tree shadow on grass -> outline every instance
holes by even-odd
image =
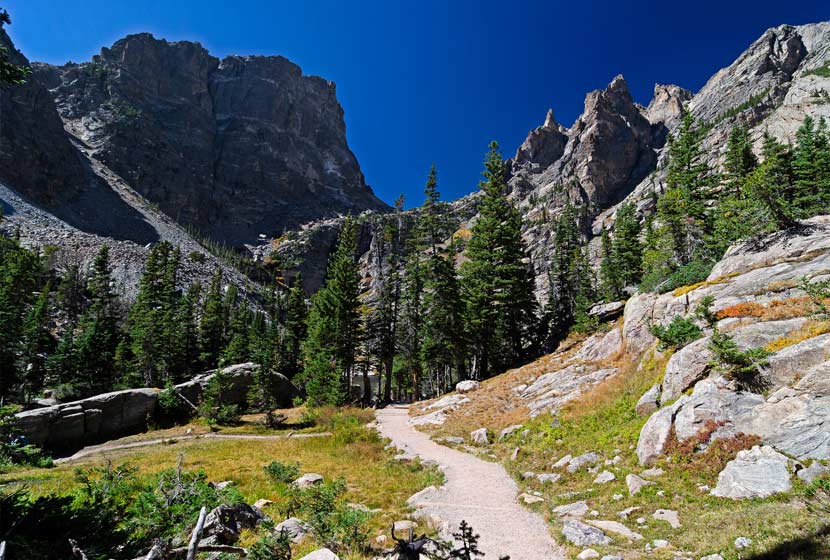
[[[787,541],[766,552],[747,557],[747,560],[825,560],[830,558],[830,525],[828,525],[811,535]]]

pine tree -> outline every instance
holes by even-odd
[[[765,210],[769,219],[773,221],[777,228],[787,228],[796,224],[796,208],[794,208],[793,174],[791,162],[791,155],[786,148],[770,135],[765,132],[762,150],[763,162],[752,172],[748,175],[744,182],[745,197],[758,202]]]
[[[106,245],[101,247],[94,261],[91,275],[88,282],[88,290],[90,294],[90,305],[79,320],[78,331],[74,336],[74,359],[80,370],[78,384],[85,395],[96,394],[112,390],[115,382],[115,354],[120,341],[118,324],[119,320],[109,260],[109,249]]]
[[[252,313],[247,303],[244,303],[235,309],[229,325],[229,342],[222,355],[221,362],[223,366],[245,362],[250,358],[251,334]]]
[[[725,179],[727,194],[734,196],[741,196],[741,183],[758,165],[758,160],[753,151],[747,128],[741,125],[736,125],[732,129],[728,138],[726,156],[724,166],[726,174]]]
[[[217,367],[220,353],[224,347],[224,339],[226,327],[226,315],[222,295],[222,270],[217,270],[212,279],[203,302],[199,331],[200,362],[203,367],[212,368]]]
[[[465,291],[466,319],[469,328],[475,362],[474,375],[483,378],[489,376],[491,371],[518,363],[525,355],[536,329],[536,303],[532,278],[526,262],[527,254],[521,234],[521,216],[506,198],[506,163],[499,152],[497,142],[492,142],[485,160],[484,180],[478,184],[483,193],[478,219],[472,229],[472,235],[466,249],[467,262],[462,266],[463,284]]]
[[[568,203],[563,209],[554,227],[554,252],[549,273],[549,295],[545,310],[545,350],[552,352],[558,342],[564,339],[575,320],[577,299],[582,282],[580,277],[581,245],[576,209]]]
[[[180,254],[169,242],[159,242],[152,247],[139,284],[139,290],[135,301],[130,310],[126,329],[130,353],[132,359],[129,368],[131,384],[139,383],[145,386],[159,387],[185,373],[175,370],[182,360],[175,354],[181,326],[176,323],[180,296],[177,290],[177,278]]]
[[[618,298],[622,292],[624,285],[621,275],[619,264],[613,249],[611,238],[608,230],[603,226],[600,237],[601,243],[600,280],[600,291],[605,300],[612,301]]]
[[[23,327],[22,345],[23,349],[21,364],[25,374],[25,384],[27,396],[31,396],[42,390],[45,384],[47,374],[46,365],[47,357],[55,349],[55,342],[49,330],[49,307],[51,283],[47,283],[42,290],[27,315]]]
[[[300,381],[304,383],[309,402],[313,406],[328,404],[340,404],[345,401],[355,359],[355,349],[358,343],[359,313],[359,278],[357,262],[357,229],[353,219],[347,218],[343,224],[337,248],[329,262],[325,286],[314,295],[308,320],[308,334],[303,346],[304,369]]]
[[[302,282],[302,277],[298,274],[295,279],[286,299],[283,330],[280,342],[280,359],[277,370],[289,379],[296,377],[302,369],[302,342],[307,336],[307,326],[308,308]]]
[[[684,111],[683,119],[676,136],[670,138],[668,148],[669,163],[667,169],[666,183],[668,188],[658,203],[658,217],[661,223],[667,230],[672,240],[675,257],[681,266],[690,262],[711,231],[711,221],[705,202],[710,193],[714,177],[709,167],[704,160],[701,145],[706,129],[696,122],[689,112]]]
[[[639,238],[640,230],[640,224],[636,214],[636,208],[632,203],[621,204],[616,213],[614,227],[614,234],[612,246],[612,250],[619,272],[619,276],[623,287],[636,285],[641,280],[643,265],[643,246]]]
[[[793,206],[798,213],[799,217],[808,217],[814,214],[817,208],[822,206],[822,194],[817,184],[817,179],[821,173],[819,169],[819,151],[820,147],[814,120],[808,114],[796,133],[796,145],[793,152],[792,163],[794,195]]]

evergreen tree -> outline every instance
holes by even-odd
[[[816,180],[820,174],[819,163],[820,140],[817,138],[815,122],[808,114],[796,133],[796,144],[791,161],[793,176],[794,197],[793,204],[800,217],[809,217],[822,205],[823,194],[817,187]]]
[[[88,289],[90,296],[90,303],[88,308],[79,320],[78,331],[74,336],[74,359],[80,370],[80,375],[77,381],[84,395],[96,394],[112,390],[115,382],[115,354],[120,340],[118,324],[119,320],[115,294],[112,289],[113,284],[109,260],[109,249],[106,245],[101,247],[94,261],[91,275],[88,282]]]
[[[0,85],[4,86],[24,84],[31,73],[31,69],[25,66],[17,65],[9,61],[9,53],[7,48],[0,46]],[[0,10],[0,30],[5,25],[11,25],[11,20],[9,15],[6,10]]]
[[[43,389],[46,379],[46,363],[48,356],[55,348],[55,342],[49,330],[49,302],[51,287],[51,283],[47,283],[42,290],[27,314],[23,327],[22,345],[23,349],[21,365],[25,373],[26,396],[31,397]]]
[[[463,284],[465,291],[466,319],[472,342],[475,362],[474,375],[483,378],[489,376],[491,371],[515,364],[526,355],[527,346],[536,330],[536,304],[533,281],[526,262],[527,254],[521,235],[521,215],[506,199],[506,163],[502,158],[496,142],[492,142],[485,160],[484,179],[479,186],[483,193],[478,219],[472,229],[472,235],[466,249],[467,262],[462,266]]]
[[[545,324],[547,328],[545,346],[546,351],[552,351],[558,342],[565,338],[572,327],[582,331],[590,330],[594,322],[587,312],[596,300],[596,293],[593,276],[579,233],[577,210],[569,204],[564,207],[557,221],[554,233],[554,252],[551,264],[549,297],[545,310]],[[621,279],[618,268],[610,273]],[[618,261],[613,255],[613,244],[611,250],[615,267]]]
[[[741,125],[737,125],[732,128],[728,140],[724,167],[726,172],[725,181],[727,193],[732,196],[741,196],[741,182],[758,166],[758,161],[753,151],[747,128]]]
[[[608,301],[612,301],[618,298],[622,291],[624,286],[621,276],[619,264],[613,250],[611,238],[607,229],[604,226],[601,231],[601,253],[602,257],[600,263],[600,291],[603,297]]]
[[[84,284],[79,265],[74,264],[67,267],[60,279],[56,293],[56,302],[59,309],[63,312],[70,323],[75,323],[84,309]]]
[[[277,370],[289,379],[296,377],[302,369],[302,341],[306,338],[308,310],[305,293],[302,282],[302,277],[298,274],[295,279],[286,299],[284,315],[284,323],[280,340],[280,359]]]
[[[671,237],[675,257],[681,266],[690,262],[710,232],[711,221],[704,201],[709,196],[714,177],[709,167],[703,159],[701,144],[706,132],[705,128],[696,122],[689,112],[684,111],[683,119],[676,135],[669,140],[668,151],[669,160],[666,179],[667,189],[663,196],[658,202],[658,218]]]
[[[300,379],[304,383],[309,402],[313,406],[328,404],[341,404],[346,399],[355,359],[355,351],[358,341],[359,313],[359,278],[357,262],[357,229],[353,219],[349,218],[344,221],[337,248],[329,262],[325,286],[314,295],[308,320],[308,334],[303,346],[304,370]]]
[[[250,356],[252,314],[247,303],[242,303],[234,312],[229,327],[229,342],[222,355],[221,361],[222,365],[228,365],[240,363],[247,361]]]
[[[219,357],[224,345],[224,339],[226,327],[226,315],[222,295],[222,270],[217,270],[213,277],[209,286],[203,303],[199,328],[200,363],[203,367],[212,368],[218,365]]]
[[[639,238],[640,224],[636,214],[636,207],[629,202],[620,206],[616,213],[612,249],[622,287],[635,286],[641,280],[643,264],[643,246]]]
[[[131,359],[129,369],[131,384],[141,384],[145,386],[158,387],[179,377],[184,371],[174,371],[176,365],[180,365],[181,359],[175,355],[181,326],[177,324],[179,299],[177,288],[177,277],[180,255],[169,242],[159,242],[152,247],[143,273],[139,283],[139,290],[135,301],[130,310],[126,329]]]

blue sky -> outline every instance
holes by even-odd
[[[422,187],[431,162],[437,163],[440,190],[447,200],[475,190],[488,141],[498,139],[506,156],[512,155],[529,130],[541,124],[548,108],[552,108],[558,121],[569,127],[581,111],[586,92],[606,86],[618,72],[626,76],[635,100],[647,104],[655,82],[674,83],[696,91],[715,71],[728,64],[767,28],[784,23],[798,24],[830,19],[828,0],[769,1],[623,2],[582,0],[497,2],[488,0],[353,1],[316,0],[272,1],[237,0],[233,2],[157,0],[130,2],[114,0],[7,0],[2,3],[13,18],[9,32],[18,47],[31,59],[55,63],[83,61],[128,33],[147,31],[170,40],[198,40],[217,57],[233,54],[280,54],[299,64],[307,74],[317,74],[335,81],[345,113],[349,141],[374,192],[388,202],[404,192],[409,207],[421,203]]]

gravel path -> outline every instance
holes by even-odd
[[[521,506],[517,501],[518,487],[500,464],[487,462],[468,454],[437,444],[408,424],[408,407],[392,406],[376,412],[380,433],[390,439],[402,452],[440,463],[447,482],[438,490],[419,493],[413,506],[427,515],[434,515],[449,523],[450,529],[456,529],[462,520],[466,520],[481,537],[479,545],[488,559],[494,560],[503,555],[509,555],[511,560],[553,560],[566,558],[564,553],[551,537],[548,526],[542,517]]]
[[[202,439],[229,440],[266,440],[301,439],[332,436],[331,432],[322,432],[318,433],[309,433],[278,435],[238,434],[217,434],[213,433],[172,436],[165,438],[146,439],[129,442],[123,442],[113,441],[86,447],[68,457],[57,459],[55,464],[69,463],[92,455],[115,451],[163,444],[167,445],[185,440]]]

